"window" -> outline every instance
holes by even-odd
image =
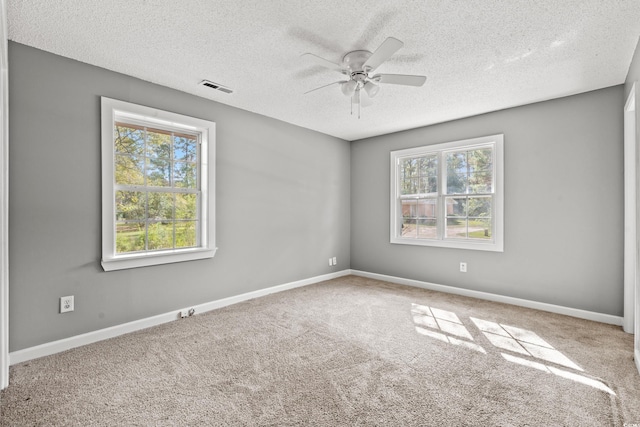
[[[391,152],[391,224],[390,243],[495,251],[503,251],[503,134],[396,151]]]
[[[160,110],[102,97],[102,180],[103,192],[102,233],[103,237],[102,264],[105,271],[200,259],[213,257],[215,252],[214,227],[214,175],[208,167],[215,164],[215,123]]]

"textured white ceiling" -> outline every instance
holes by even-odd
[[[9,39],[17,42],[335,136],[351,140],[408,129],[623,83],[640,33],[640,0],[486,0],[448,1],[388,0],[384,1],[302,0],[8,0]],[[362,118],[350,115],[350,101],[335,86],[304,95],[306,91],[343,78],[339,73],[307,64],[300,55],[309,52],[339,63],[346,52],[358,49],[374,50],[390,35],[403,41],[406,45],[375,72],[427,75],[427,83],[420,88],[385,85],[369,107],[362,109]],[[197,85],[205,78],[232,88],[235,92],[229,95]]]

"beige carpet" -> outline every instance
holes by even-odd
[[[632,337],[617,327],[542,312],[350,276],[280,293],[11,367],[10,387],[1,394],[2,426],[95,425],[99,426],[250,425],[439,426],[525,426],[620,426],[640,422],[640,377],[633,364]]]

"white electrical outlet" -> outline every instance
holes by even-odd
[[[466,273],[467,271],[467,263],[465,262],[460,262],[460,272]]]
[[[331,258],[329,258],[329,266],[333,266],[333,259]]]
[[[66,296],[60,298],[60,313],[62,313],[74,311],[74,296]]]
[[[334,266],[337,265],[337,257],[333,257],[333,264]]]

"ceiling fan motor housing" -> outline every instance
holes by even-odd
[[[364,69],[364,65],[372,54],[372,53],[366,50],[357,50],[347,53],[343,58],[343,65],[351,80],[356,82],[355,91],[359,90],[363,88],[368,78],[368,72]],[[352,90],[348,90],[345,94],[351,94]]]
[[[366,73],[363,67],[365,63],[373,53],[365,50],[358,50],[347,53],[343,58],[343,65],[350,73],[352,75],[355,73],[364,74],[366,78]]]

